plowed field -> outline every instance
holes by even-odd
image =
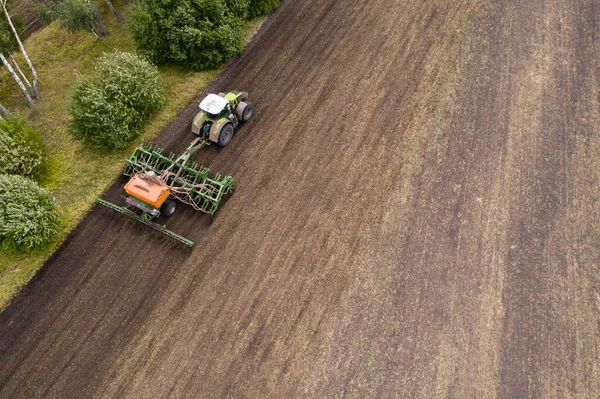
[[[98,206],[93,208],[58,252],[0,316],[0,398],[133,397],[261,397],[546,398],[597,398],[600,394],[600,272],[599,265],[600,157],[599,58],[600,0],[429,0],[288,0],[270,18],[243,54],[226,69],[208,90],[244,89],[250,93],[258,112],[225,149],[210,148],[197,155],[198,162],[237,178],[237,190],[212,219],[181,206],[167,226],[197,242],[189,251],[150,230]],[[157,141],[171,151],[182,151],[193,138],[188,129],[198,104],[190,104]],[[119,202],[122,180],[104,195]]]

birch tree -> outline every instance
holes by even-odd
[[[1,104],[0,105],[0,119],[3,119],[3,117],[7,117],[11,115],[10,114],[8,110]]]
[[[85,0],[85,2],[88,6],[91,11],[96,23],[100,28],[100,32],[102,36],[105,36],[110,35],[99,15],[96,8],[93,5],[90,1],[91,0]]]
[[[15,69],[19,74],[22,79],[30,89],[32,86],[30,82],[27,78],[26,76],[21,69],[15,58],[11,55],[10,54],[10,59],[11,59],[14,65]]]
[[[7,69],[12,77],[16,81],[24,96],[29,107],[34,107],[35,105],[26,87],[20,78],[14,70],[2,52],[0,52],[0,59]]]
[[[19,76],[15,71],[6,56],[6,55],[10,56],[17,48],[17,44],[15,40],[3,19],[0,19],[0,60],[7,69],[21,90],[27,102],[28,106],[32,107],[35,105],[32,99],[29,91]]]
[[[16,41],[31,71],[33,79],[33,83],[31,87],[32,94],[34,98],[39,99],[38,82],[38,78],[37,73],[25,49],[18,33],[7,10],[7,0],[0,0],[7,21],[14,35]]]
[[[113,5],[111,0],[105,0],[108,6],[113,13],[119,20],[119,21],[124,22],[124,19],[118,11]]]

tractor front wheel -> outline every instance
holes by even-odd
[[[168,199],[162,204],[162,205],[160,209],[161,214],[167,217],[168,217],[172,216],[175,212],[176,208],[176,202],[172,200]]]
[[[233,136],[234,132],[234,128],[232,123],[228,122],[224,124],[223,124],[220,129],[217,143],[219,147],[225,147],[231,140]]]

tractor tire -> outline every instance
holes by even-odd
[[[176,209],[176,202],[172,200],[168,199],[167,199],[162,205],[160,209],[161,214],[165,216],[165,217],[169,217],[173,215],[175,213]]]
[[[240,102],[236,108],[235,111],[236,117],[242,122],[246,122],[252,118],[254,114],[254,108],[253,104],[244,102]]]
[[[231,122],[227,122],[221,126],[219,133],[217,145],[220,147],[225,147],[231,140],[234,134],[234,127],[232,123]]]

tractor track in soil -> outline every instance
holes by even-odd
[[[197,155],[198,162],[237,178],[237,190],[212,219],[181,206],[167,226],[197,242],[190,251],[119,215],[95,206],[43,268],[0,315],[0,397],[362,397],[451,398],[597,397],[600,393],[600,313],[599,228],[600,128],[598,63],[600,0],[530,0],[525,4],[499,0],[381,0],[289,0],[277,10],[239,58],[232,62],[207,90],[243,89],[250,93],[258,112],[225,149],[210,148]],[[170,151],[181,152],[193,138],[188,132],[197,104],[190,104],[156,141]],[[118,202],[122,180],[103,196]]]

